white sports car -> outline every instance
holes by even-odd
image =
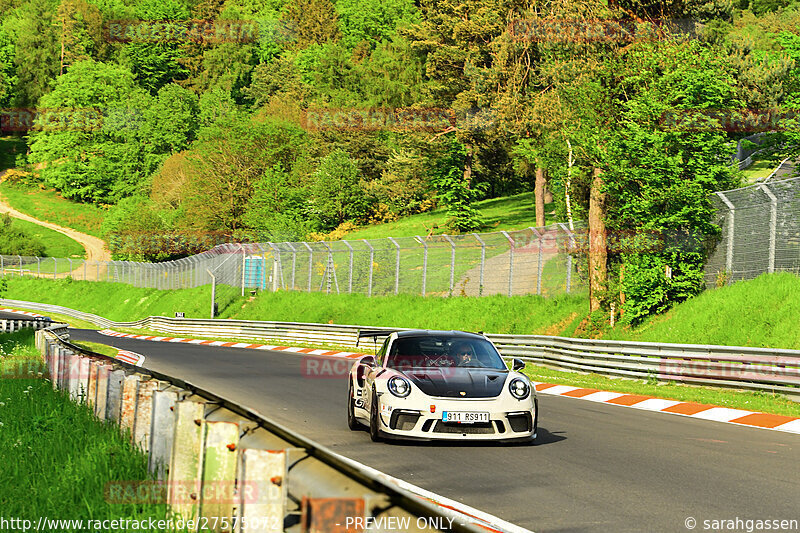
[[[367,426],[373,442],[385,438],[428,440],[435,439],[474,440],[515,440],[534,441],[536,437],[538,413],[536,393],[528,378],[519,372],[525,364],[516,358],[510,371],[492,342],[483,335],[456,331],[413,330],[390,333],[375,356],[364,356],[350,370],[347,409],[348,426],[353,430]],[[385,336],[387,331],[361,331],[359,337]]]

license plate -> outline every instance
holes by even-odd
[[[470,423],[481,423],[486,422],[487,424],[490,420],[488,412],[457,412],[443,411],[442,416],[442,421],[445,422]]]

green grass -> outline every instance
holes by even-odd
[[[0,184],[0,193],[12,207],[34,218],[66,227],[101,238],[100,230],[106,211],[96,206],[74,202],[63,198],[56,192],[51,190],[44,190],[22,184],[6,181]]]
[[[239,296],[239,289],[219,284],[216,291],[220,318],[286,321],[471,330],[504,333],[544,333],[559,334],[577,319],[587,306],[584,296],[563,296],[546,299],[533,295],[512,297],[494,296],[479,298],[445,298],[402,295],[369,298],[363,295],[329,295],[322,293],[262,292],[253,300]],[[12,277],[8,279],[7,298],[59,305],[74,308],[80,303],[80,310],[102,316],[115,321],[133,321],[150,315],[173,316],[176,311],[186,312],[186,317],[205,318],[209,316],[210,286],[174,291],[138,288],[122,284]]]
[[[791,416],[800,416],[800,402],[795,402],[784,397],[761,392],[748,392],[717,388],[691,386],[674,383],[652,383],[642,380],[615,378],[594,374],[567,372],[528,364],[523,372],[535,381],[624,393],[652,396],[660,398],[714,405],[746,410]]]
[[[604,335],[604,338],[657,342],[704,344],[800,349],[800,329],[797,324],[800,313],[800,277],[790,273],[763,274],[754,280],[735,283],[719,289],[709,290],[677,306],[663,315],[653,317],[636,329],[618,328]]]
[[[765,178],[770,175],[786,156],[785,154],[767,154],[763,155],[758,155],[754,157],[753,162],[750,166],[742,171],[746,182],[751,183],[755,182],[756,180]]]
[[[6,298],[53,304],[73,308],[78,308],[82,311],[99,315],[114,321],[131,321],[150,316],[174,316],[174,312],[185,312],[187,317],[208,318],[210,311],[211,286],[174,291],[141,288],[109,282],[88,282],[63,279],[54,280],[31,277],[9,277]],[[220,284],[217,288],[217,302],[221,314],[234,312],[228,307],[241,305],[246,301],[239,296],[239,289]]]
[[[133,482],[150,480],[146,457],[121,436],[117,426],[97,421],[88,407],[74,404],[63,392],[54,391],[49,380],[37,376],[43,363],[33,344],[33,331],[26,331],[11,335],[0,335],[0,365],[3,371],[0,382],[0,458],[3,474],[0,480],[0,506],[6,519],[13,517],[32,521],[36,524],[39,517],[85,520],[126,519],[144,519],[165,520],[167,511],[165,504],[128,504],[108,502],[105,498],[106,484],[114,481]],[[33,375],[26,375],[28,369],[34,369]]]
[[[85,250],[81,244],[63,234],[45,227],[26,221],[18,219],[12,219],[12,227],[22,231],[28,235],[37,239],[45,246],[45,256],[49,257],[68,258],[86,258]]]
[[[533,193],[529,192],[511,196],[475,202],[474,207],[479,210],[484,221],[484,226],[478,230],[481,232],[524,229],[536,225]],[[396,221],[364,227],[347,234],[346,239],[374,239],[392,237],[412,237],[418,235],[425,237],[431,227],[437,226],[433,234],[441,234],[448,233],[446,225],[447,216],[444,208],[439,208],[429,212],[404,217]],[[546,220],[548,224],[556,221],[548,216]]]

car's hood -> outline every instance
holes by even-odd
[[[423,392],[430,396],[460,398],[484,398],[495,397],[500,394],[505,383],[508,371],[491,369],[450,367],[438,369],[425,368],[409,369],[401,372],[407,377]]]

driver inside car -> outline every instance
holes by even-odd
[[[477,362],[476,356],[473,348],[471,344],[467,342],[458,342],[453,345],[451,353],[455,358],[457,366],[472,366],[473,363]]]

